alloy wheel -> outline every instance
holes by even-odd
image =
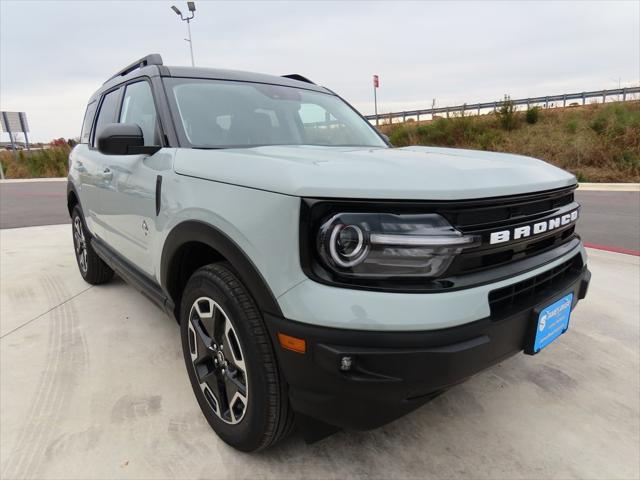
[[[248,379],[244,355],[236,332],[228,316],[218,303],[208,297],[199,297],[193,304],[189,312],[188,335],[190,356],[199,385],[210,407],[221,420],[229,424],[237,424],[243,419],[247,410],[249,396],[248,387]]]
[[[74,225],[73,230],[75,250],[79,265],[83,273],[86,273],[88,268],[87,255],[87,247],[82,222],[79,216],[74,217]]]

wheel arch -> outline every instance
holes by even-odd
[[[68,181],[67,186],[67,207],[69,215],[72,216],[73,210],[76,205],[80,205],[80,198],[73,183],[70,181]]]
[[[185,221],[175,226],[168,235],[163,245],[160,267],[160,284],[174,304],[174,313],[176,320],[180,322],[180,307],[182,292],[187,281],[181,271],[190,254],[197,255],[200,261],[196,261],[197,268],[213,261],[225,261],[229,263],[232,269],[246,287],[261,311],[277,315],[283,315],[274,295],[263,276],[245,252],[230,238],[216,227],[200,221]],[[206,254],[202,256],[202,247],[207,249]]]

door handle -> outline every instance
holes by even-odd
[[[112,180],[113,176],[113,174],[112,172],[109,168],[105,168],[102,173],[102,175],[104,179],[109,181]]]

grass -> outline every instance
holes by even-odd
[[[580,181],[603,182],[640,182],[640,100],[557,109],[538,110],[534,113],[502,111],[495,114],[465,117],[441,118],[428,122],[409,122],[402,124],[385,125],[379,128],[389,136],[394,146],[421,145],[454,147],[515,153],[539,158],[572,172]]]
[[[0,161],[6,178],[37,178],[60,177],[66,177],[68,173],[68,158],[71,147],[65,146],[60,146],[42,150],[32,150],[30,153],[24,150],[18,151],[17,160],[12,151],[4,151],[0,152]]]

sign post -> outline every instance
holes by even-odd
[[[379,86],[379,76],[377,75],[373,75],[373,84],[374,100],[374,104],[376,123],[376,127],[379,124],[378,119],[377,98],[377,93],[376,91]]]
[[[28,126],[26,118],[26,114],[24,112],[20,112],[19,117],[21,129],[25,137],[25,142],[27,150],[30,152],[30,147],[27,133],[28,131]]]
[[[12,147],[12,151],[15,159],[18,160],[17,153],[17,149],[14,142],[14,138],[8,116],[8,112],[1,112],[1,117],[3,130],[8,133],[10,142]],[[2,178],[4,178],[4,174],[3,172]]]
[[[16,133],[24,133],[26,148],[30,151],[30,147],[27,134],[29,129],[25,112],[10,112],[2,111],[0,117],[0,124],[1,130],[8,133],[14,154],[17,159],[17,148],[14,137]]]

